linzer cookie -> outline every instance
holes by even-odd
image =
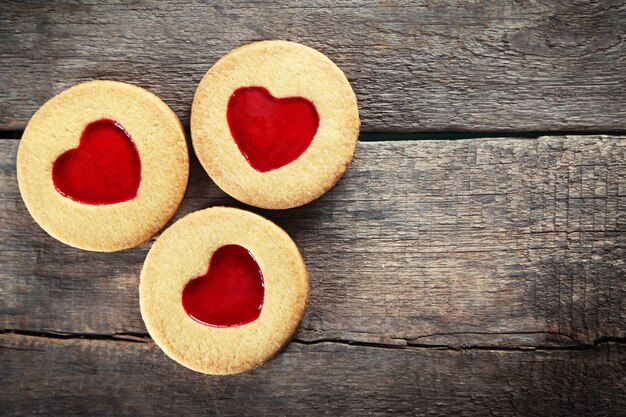
[[[17,175],[21,194],[29,211],[37,223],[52,236],[67,244],[78,248],[97,251],[113,251],[136,246],[153,236],[175,213],[184,195],[188,177],[188,153],[183,129],[177,117],[165,103],[147,91],[131,85],[112,81],[93,81],[74,86],[46,102],[30,120],[21,139],[17,157]]]
[[[302,258],[295,244],[283,230],[269,221],[255,214],[234,208],[214,207],[187,215],[167,229],[155,242],[148,254],[142,270],[139,290],[141,313],[150,335],[168,356],[190,369],[209,374],[229,374],[242,372],[258,366],[272,357],[289,341],[305,311],[309,290],[308,275]]]
[[[191,117],[191,130],[194,149],[203,167],[220,188],[242,202],[262,208],[280,209],[299,206],[317,198],[330,189],[344,173],[353,156],[359,132],[359,118],[356,97],[346,77],[338,67],[320,52],[300,44],[284,41],[264,41],[254,43],[235,49],[218,61],[206,74],[199,85],[194,98]]]

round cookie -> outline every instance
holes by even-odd
[[[261,41],[237,48],[222,58],[205,74],[196,91],[191,111],[191,132],[194,149],[204,169],[221,189],[242,202],[262,208],[281,209],[299,206],[318,198],[332,187],[343,174],[352,159],[358,137],[360,124],[356,96],[342,71],[322,53],[300,44],[286,41]]]
[[[22,136],[17,156],[17,175],[20,192],[28,210],[37,223],[53,237],[69,245],[83,249],[107,252],[133,247],[149,239],[173,216],[183,198],[187,183],[189,167],[188,152],[183,128],[173,111],[160,99],[144,89],[124,83],[111,81],[91,81],[71,87],[48,101],[33,115]]]
[[[253,213],[233,208],[214,207],[189,214],[164,231],[149,251],[142,270],[139,289],[141,313],[151,337],[170,358],[195,371],[211,374],[230,374],[242,372],[258,366],[270,359],[289,341],[304,313],[308,299],[309,287],[307,271],[298,249],[287,233],[271,222]]]

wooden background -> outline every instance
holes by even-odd
[[[620,136],[626,127],[626,5],[623,1],[293,2],[176,2],[136,2],[110,5],[83,1],[66,3],[0,2],[0,331],[0,415],[415,415],[507,415],[624,416],[626,412],[626,136]],[[352,166],[334,189],[312,204],[286,211],[252,210],[268,217],[287,230],[300,247],[310,272],[312,289],[308,311],[292,343],[275,360],[247,374],[218,378],[195,373],[167,359],[150,339],[141,320],[137,296],[139,272],[150,244],[109,255],[71,249],[46,235],[28,215],[16,185],[15,160],[21,132],[33,112],[50,97],[77,82],[98,78],[126,81],[149,89],[167,102],[187,126],[192,95],[204,72],[229,49],[255,40],[276,38],[300,41],[325,53],[345,71],[359,98],[363,132]],[[245,207],[218,190],[193,157],[187,195],[176,217],[216,204]]]

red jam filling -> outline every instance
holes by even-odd
[[[315,105],[306,98],[298,97],[276,98],[264,87],[239,87],[230,97],[227,108],[227,117],[231,133],[238,147],[251,166],[259,172],[268,172],[282,167],[294,161],[303,154],[310,145],[318,129],[320,120]]]
[[[264,284],[262,272],[253,255],[244,247],[234,244],[230,244],[221,247],[215,251],[210,261],[208,271],[205,275],[190,280],[186,285],[182,294],[182,304],[187,314],[196,321],[209,326],[218,327],[232,327],[252,322],[259,317],[263,305],[264,295]]]
[[[136,147],[130,136],[120,124],[112,120],[106,119],[101,119],[88,124],[83,131],[78,147],[67,151],[60,155],[53,164],[52,175],[53,182],[58,192],[71,199],[84,204],[98,205],[113,204],[130,200],[136,197],[141,179],[141,165],[139,155]]]

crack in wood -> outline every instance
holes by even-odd
[[[538,351],[586,350],[595,348],[602,344],[609,343],[626,344],[626,337],[601,336],[589,344],[582,343],[567,335],[545,332],[480,333],[474,332],[462,332],[464,333],[440,334],[426,335],[411,339],[401,338],[388,338],[393,343],[377,342],[370,342],[359,340],[336,338],[329,338],[307,339],[294,338],[290,342],[302,345],[337,344],[369,348],[390,349],[427,349],[460,351],[471,350],[504,351],[517,351],[521,352]],[[525,335],[546,334],[563,336],[571,339],[576,342],[577,346],[548,346],[544,345],[528,346],[521,346],[475,345],[471,344],[457,346],[441,344],[418,343],[414,340],[436,336],[449,335],[461,336],[478,334],[486,336],[518,335]],[[63,332],[47,330],[2,329],[0,335],[6,334],[47,339],[78,340],[93,341],[107,341],[129,343],[153,343],[149,333],[135,332],[117,332],[109,334],[95,333],[83,333]],[[4,346],[0,345],[0,349],[31,350]]]
[[[416,343],[406,339],[393,339],[406,342],[403,344],[390,344],[337,339],[330,338],[326,339],[309,340],[309,341],[294,339],[291,342],[306,345],[315,345],[319,344],[330,343],[371,348],[394,349],[429,349],[442,350],[465,351],[472,350],[495,351],[509,351],[518,352],[541,351],[561,351],[584,350],[594,349],[603,344],[611,343],[620,344],[626,344],[626,337],[622,338],[618,337],[606,337],[604,336],[597,339],[591,344],[581,344],[577,346],[507,346],[473,345],[466,345],[458,346]]]
[[[132,332],[117,332],[109,334],[95,333],[85,333],[63,332],[48,330],[34,330],[12,329],[5,329],[0,330],[0,334],[10,334],[22,336],[52,339],[62,339],[66,340],[70,339],[91,340],[119,341],[133,343],[148,343],[152,341],[148,333]]]

